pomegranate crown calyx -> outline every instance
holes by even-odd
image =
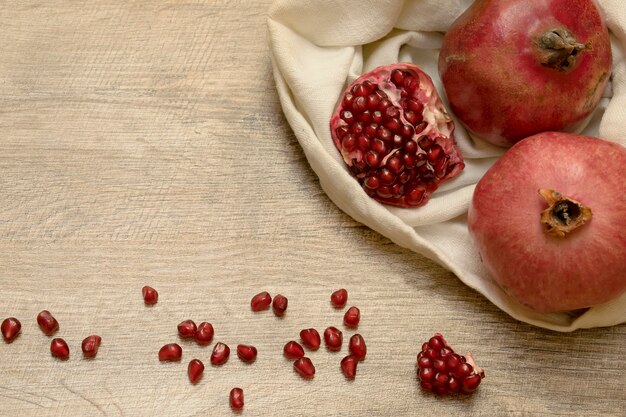
[[[561,71],[566,71],[575,65],[579,52],[586,50],[591,49],[591,45],[580,44],[577,40],[568,30],[563,27],[557,27],[547,31],[538,37],[536,43],[538,58],[541,65]]]
[[[592,218],[592,212],[590,208],[573,199],[565,197],[558,192],[550,189],[540,189],[539,193],[548,204],[548,208],[541,212],[540,220],[544,228],[546,234],[563,238],[569,233],[579,228]]]

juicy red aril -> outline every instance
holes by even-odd
[[[0,330],[2,334],[4,339],[7,343],[11,343],[18,335],[21,329],[21,324],[19,320],[13,317],[9,317],[4,320],[0,326]]]
[[[201,378],[203,374],[205,367],[203,362],[198,359],[192,359],[188,365],[188,376],[191,384],[196,384]]]
[[[284,315],[288,305],[288,299],[284,296],[279,294],[274,297],[274,298],[272,302],[272,308],[275,315],[280,316]]]
[[[46,310],[42,310],[37,316],[37,322],[39,326],[43,333],[49,336],[55,333],[59,329],[59,325],[58,321],[54,318],[50,312]]]
[[[353,355],[349,355],[344,357],[340,363],[341,369],[344,375],[348,379],[354,379],[356,374],[357,366],[359,360]]]
[[[59,338],[54,338],[51,342],[50,349],[52,356],[64,360],[69,358],[70,352],[68,344],[63,339]]]
[[[438,395],[454,394],[459,392],[468,394],[476,390],[485,374],[483,370],[476,365],[472,355],[468,352],[467,357],[457,354],[446,342],[441,334],[435,334],[429,341],[423,344],[421,350],[417,356],[418,375],[421,387]]]
[[[153,288],[149,286],[144,286],[142,289],[142,294],[144,299],[144,303],[147,305],[153,305],[157,303],[158,299],[158,292]]]
[[[198,344],[203,345],[207,345],[211,343],[213,339],[214,335],[214,329],[211,323],[205,322],[201,322],[197,327],[195,335],[195,339]]]
[[[289,359],[295,359],[302,358],[305,353],[303,347],[298,343],[294,341],[290,341],[285,344],[283,349],[284,355]]]
[[[367,350],[365,342],[363,338],[360,334],[354,334],[349,341],[349,352],[359,361],[364,360],[366,356]]]
[[[221,365],[227,362],[230,354],[230,348],[225,344],[221,342],[217,342],[214,347],[212,353],[210,357],[211,364],[216,365]]]
[[[300,335],[301,341],[304,346],[311,350],[317,350],[321,343],[321,338],[319,333],[315,328],[305,329],[301,330]]]
[[[193,320],[184,320],[184,321],[178,324],[177,329],[180,337],[183,338],[195,338],[195,337],[197,330],[197,326]]]
[[[296,360],[293,365],[296,372],[304,378],[307,379],[313,378],[315,372],[315,368],[311,360],[307,357],[303,357]]]
[[[244,406],[244,394],[242,389],[237,387],[231,390],[229,396],[229,400],[230,406],[233,410],[237,411],[241,410]]]
[[[335,327],[331,326],[324,331],[324,337],[325,343],[328,349],[332,351],[336,351],[341,349],[343,339],[343,335],[341,331]]]
[[[240,359],[245,362],[252,362],[256,359],[257,355],[257,351],[256,347],[249,345],[239,344],[237,347],[237,354]]]
[[[348,294],[347,290],[342,288],[332,293],[330,299],[333,306],[333,307],[338,308],[343,308],[346,304],[348,298]],[[375,177],[369,177],[373,179],[377,181],[379,180]],[[377,188],[377,184],[376,187],[372,187]]]
[[[360,321],[360,310],[356,307],[353,306],[348,309],[344,315],[343,321],[346,326],[351,327],[357,327]]]
[[[87,337],[82,341],[81,346],[82,351],[85,358],[94,358],[97,354],[102,340],[100,336],[96,335],[92,335]]]
[[[272,299],[271,295],[266,291],[264,291],[254,296],[251,300],[251,307],[252,311],[256,312],[261,311],[266,309],[270,306]]]
[[[182,350],[181,346],[175,343],[171,343],[163,346],[160,348],[158,355],[160,361],[169,361],[171,362],[180,361],[182,357]]]
[[[464,167],[463,159],[454,139],[454,124],[438,96],[431,78],[417,66],[406,62],[377,68],[356,79],[346,90],[330,121],[331,135],[346,164],[368,195],[382,203],[403,207],[424,205],[441,183],[457,175]],[[423,159],[423,165],[417,165],[415,161]],[[422,148],[419,143],[429,145]]]

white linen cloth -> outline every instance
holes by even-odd
[[[476,182],[505,150],[470,137],[457,120],[455,136],[467,165],[458,177],[442,186],[424,207],[408,209],[385,206],[368,197],[348,171],[331,139],[329,121],[338,100],[347,85],[364,72],[381,65],[404,61],[418,64],[431,76],[444,101],[443,89],[437,71],[437,58],[444,31],[473,1],[466,0],[275,0],[269,11],[268,22],[269,37],[275,81],[284,113],[324,190],[336,205],[356,220],[370,227],[398,244],[437,262],[454,273],[461,281],[479,292],[512,317],[534,325],[558,331],[571,331],[575,329],[615,325],[626,321],[626,294],[608,303],[593,307],[577,318],[566,314],[539,314],[511,300],[487,275],[470,240],[467,229],[466,214]],[[621,0],[598,0],[598,4],[605,15],[613,40],[614,66],[612,79],[601,103],[582,133],[615,141],[626,147],[626,63],[623,52],[626,47],[626,9]]]

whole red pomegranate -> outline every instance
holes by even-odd
[[[457,175],[464,167],[463,159],[453,137],[454,123],[444,108],[430,77],[417,66],[408,62],[379,67],[364,74],[349,85],[342,96],[330,122],[332,137],[344,160],[367,194],[381,203],[403,207],[419,206],[425,204],[441,183]]]
[[[545,131],[572,131],[586,119],[598,103],[610,76],[612,60],[608,30],[601,15],[592,0],[476,0],[452,25],[445,35],[439,57],[439,71],[452,111],[469,130],[482,139],[500,146],[508,146],[528,136]]]
[[[489,169],[476,185],[468,216],[469,232],[488,272],[507,294],[526,306],[543,313],[577,310],[606,302],[626,291],[626,147],[600,139],[564,133],[544,132],[527,138],[514,145]]]

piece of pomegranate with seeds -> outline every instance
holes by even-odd
[[[12,343],[19,334],[21,330],[21,323],[16,317],[10,317],[3,320],[2,324],[0,326],[0,330],[3,336],[4,340],[8,343]]]
[[[602,16],[592,0],[555,0],[533,1],[511,0],[477,0],[452,24],[445,35],[439,56],[439,72],[452,111],[467,128],[477,136],[495,145],[508,146],[526,137],[545,131],[573,131],[586,120],[598,103],[609,80],[612,62],[609,34]]]
[[[604,303],[626,292],[626,181],[626,148],[615,143],[595,138],[564,133],[546,132],[522,140],[509,149],[485,174],[477,183],[468,213],[469,233],[489,275],[510,297],[540,313],[569,312]]]
[[[464,167],[464,162],[453,137],[454,123],[446,111],[429,76],[419,67],[410,63],[398,63],[377,68],[364,74],[350,84],[343,94],[330,122],[331,135],[346,164],[369,196],[384,204],[402,207],[415,207],[425,204],[441,183],[458,175]]]
[[[466,356],[459,355],[447,343],[441,334],[437,333],[422,345],[422,349],[417,356],[417,369],[420,385],[423,389],[439,395],[443,395],[460,393],[469,394],[475,391],[478,387],[485,375],[484,371],[476,365],[472,354],[468,352]]]

